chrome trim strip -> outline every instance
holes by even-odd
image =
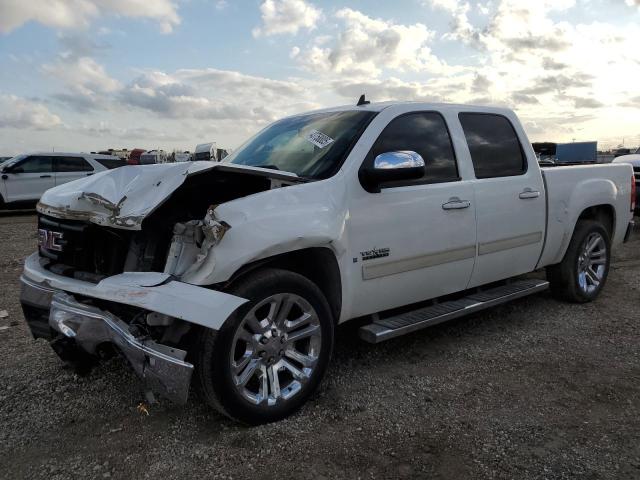
[[[534,233],[517,236],[490,242],[479,244],[478,253],[480,255],[484,255],[528,245],[539,243],[543,238],[543,232],[534,232]]]
[[[373,279],[404,272],[426,268],[457,261],[474,258],[476,253],[476,245],[444,251],[432,254],[378,263],[370,265],[363,265],[362,270],[363,280]]]

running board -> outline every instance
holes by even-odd
[[[460,299],[440,303],[391,317],[376,320],[372,323],[361,327],[359,331],[360,338],[369,343],[377,343],[425,328],[440,323],[457,318],[545,290],[549,287],[549,282],[542,280],[519,280],[505,285],[474,293]]]

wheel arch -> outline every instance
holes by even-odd
[[[613,237],[616,231],[616,218],[615,207],[609,203],[600,203],[602,204],[593,205],[583,208],[573,223],[570,232],[566,237],[564,243],[555,263],[561,262],[565,256],[571,240],[574,236],[577,225],[582,220],[593,220],[598,221],[602,224],[609,234],[611,243],[613,241]]]
[[[251,273],[264,268],[276,268],[291,271],[307,278],[318,286],[327,300],[332,313],[333,319],[336,325],[340,317],[342,305],[342,283],[339,265],[334,252],[329,247],[310,247],[279,254],[252,262],[242,267],[225,283],[224,288],[228,288],[241,280]]]

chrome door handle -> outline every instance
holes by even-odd
[[[461,209],[470,208],[471,202],[467,200],[462,200],[457,197],[451,197],[447,203],[442,204],[442,208],[445,210]]]
[[[535,191],[529,188],[525,188],[519,195],[520,200],[521,199],[532,199],[537,198],[541,195],[539,191]]]

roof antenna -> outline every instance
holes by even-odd
[[[370,101],[366,100],[364,94],[362,94],[359,99],[357,103],[357,106],[360,106],[370,104]]]

